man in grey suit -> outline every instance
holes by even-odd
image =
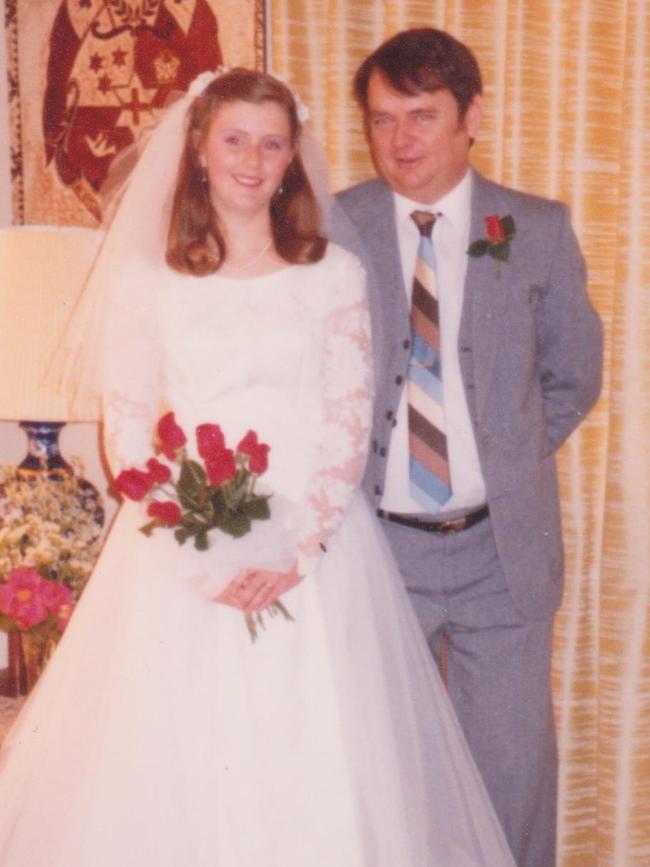
[[[469,153],[481,119],[481,78],[477,62],[467,47],[442,31],[427,28],[402,32],[383,44],[360,67],[353,86],[363,112],[371,152],[380,177],[344,191],[337,198],[343,212],[335,227],[335,238],[353,248],[360,238],[367,272],[374,331],[377,393],[372,444],[364,486],[375,504],[433,653],[438,655],[444,635],[449,693],[519,867],[550,867],[554,864],[557,761],[550,687],[552,620],[562,595],[563,561],[555,452],[594,404],[601,388],[602,328],[586,294],[584,263],[564,205],[492,184],[469,166]]]

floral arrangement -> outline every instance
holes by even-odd
[[[255,493],[255,480],[268,469],[269,446],[259,441],[257,433],[250,429],[233,450],[227,447],[220,425],[209,423],[198,425],[195,432],[197,451],[203,463],[189,457],[186,448],[187,438],[182,428],[177,424],[173,411],[160,418],[157,428],[158,453],[178,468],[175,478],[169,465],[155,456],[148,459],[145,470],[131,468],[123,470],[115,480],[114,489],[134,501],[146,501],[149,521],[139,529],[148,537],[158,528],[171,529],[180,546],[191,538],[196,549],[202,551],[209,549],[209,531],[217,530],[237,539],[250,531],[254,520],[265,520],[270,517],[269,496]],[[257,639],[257,625],[264,625],[261,611],[244,616],[252,641]],[[277,600],[266,609],[270,616],[280,614],[287,620],[294,619],[281,601]]]
[[[487,254],[499,262],[507,262],[510,255],[510,243],[516,235],[516,228],[514,218],[510,215],[501,217],[493,213],[485,218],[486,230],[486,238],[479,239],[472,242],[467,251],[468,255],[472,257],[480,257]]]
[[[269,497],[254,493],[255,481],[267,470],[269,446],[259,442],[257,434],[251,429],[233,450],[227,448],[224,436],[219,425],[207,423],[196,427],[196,445],[203,464],[190,458],[185,447],[188,438],[176,422],[174,412],[169,412],[158,421],[157,432],[160,452],[179,467],[178,477],[174,480],[171,468],[156,457],[148,459],[145,471],[134,468],[123,470],[115,481],[114,489],[134,501],[149,500],[147,513],[151,520],[140,529],[148,536],[158,527],[174,528],[175,539],[182,545],[191,537],[197,550],[205,550],[209,547],[208,533],[215,528],[234,537],[244,536],[250,529],[252,521],[270,518]],[[161,493],[166,499],[154,498]]]
[[[44,578],[36,569],[29,567],[18,567],[11,570],[6,581],[0,585],[0,623],[8,632],[13,629],[38,631],[45,641],[60,635],[67,625],[74,606],[74,600],[69,587],[54,580]]]
[[[55,479],[49,472],[27,471],[11,466],[0,467],[0,626],[3,630],[27,632],[44,646],[56,644],[65,628],[89,576],[99,552],[103,512],[98,504],[95,491],[82,477],[82,468],[78,461],[73,461],[72,472],[57,472]]]

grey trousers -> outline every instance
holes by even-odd
[[[555,863],[557,757],[550,685],[552,619],[525,621],[513,606],[497,554],[490,518],[458,533],[445,536],[381,521],[430,647],[437,660],[443,636],[445,640],[448,691],[471,750],[519,867],[552,867]]]

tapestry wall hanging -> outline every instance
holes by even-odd
[[[96,226],[102,219],[102,190],[113,159],[150,130],[173,92],[184,91],[200,72],[220,65],[265,68],[265,0],[5,0],[11,134],[12,202],[14,223]]]

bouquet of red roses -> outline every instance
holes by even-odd
[[[171,467],[154,457],[148,459],[146,471],[134,468],[123,470],[113,484],[116,491],[135,501],[149,500],[147,512],[151,520],[140,529],[148,536],[158,527],[173,528],[175,537],[181,546],[191,537],[197,550],[205,550],[209,547],[208,534],[210,530],[216,529],[235,537],[243,536],[249,531],[253,520],[264,520],[270,517],[269,496],[255,494],[255,481],[268,467],[269,445],[259,442],[257,434],[250,429],[234,450],[227,448],[224,436],[219,425],[208,423],[196,427],[196,445],[203,464],[189,457],[186,450],[187,436],[176,422],[174,412],[169,412],[159,420],[157,427],[159,452],[179,467],[178,477],[173,479]]]
[[[176,540],[182,545],[191,537],[197,550],[206,550],[209,546],[209,530],[219,530],[235,538],[243,536],[250,531],[254,520],[264,520],[270,518],[269,495],[255,494],[256,479],[268,469],[269,445],[259,442],[256,432],[249,430],[234,450],[227,448],[222,430],[218,425],[209,423],[199,425],[196,429],[196,446],[202,463],[189,457],[186,450],[187,436],[176,422],[174,412],[168,412],[157,424],[158,452],[179,467],[177,478],[173,477],[171,468],[156,457],[148,459],[145,470],[133,468],[124,470],[118,475],[114,485],[116,491],[135,501],[149,500],[147,512],[151,520],[139,529],[148,537],[159,527],[173,529]],[[261,611],[244,616],[252,641],[257,639],[257,625],[265,626]],[[286,620],[294,619],[279,599],[266,608],[270,615],[282,614]]]

